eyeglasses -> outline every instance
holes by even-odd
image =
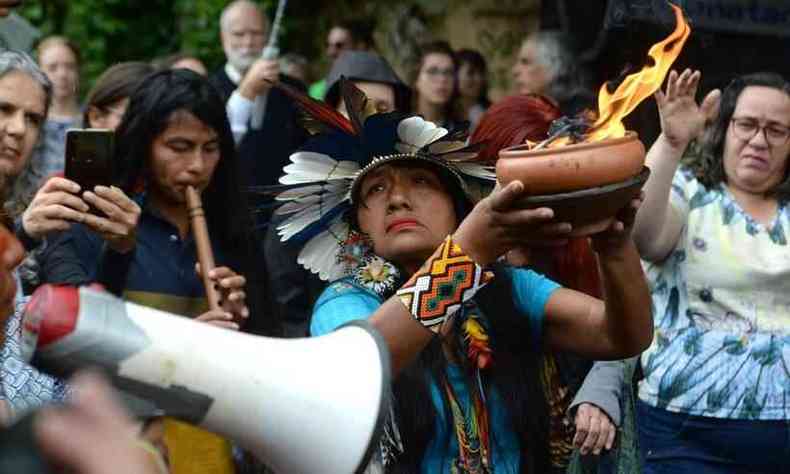
[[[455,69],[442,69],[434,67],[430,67],[424,71],[428,76],[433,77],[441,76],[449,78],[454,78],[456,73]]]
[[[759,121],[749,118],[732,118],[732,130],[735,137],[746,142],[750,142],[759,131],[763,131],[764,136],[766,141],[770,146],[775,147],[784,145],[790,137],[790,127],[775,123],[768,123],[764,125],[760,125]]]

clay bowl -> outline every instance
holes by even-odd
[[[529,196],[519,201],[518,206],[524,208],[550,207],[554,210],[556,222],[571,222],[573,227],[572,236],[590,235],[604,230],[611,224],[615,214],[638,195],[650,172],[644,165],[645,149],[635,133],[629,132],[622,138],[530,151],[524,146],[511,147],[501,151],[496,166],[498,180],[503,184],[518,179],[524,183],[526,192]]]
[[[602,186],[621,182],[638,174],[644,165],[645,149],[635,132],[627,132],[625,137],[594,142],[530,151],[527,145],[521,145],[501,150],[496,165],[497,178],[503,185],[515,180],[521,180],[528,194],[533,195],[555,194]]]
[[[571,222],[573,229],[570,235],[575,237],[595,234],[608,228],[614,218],[615,214],[626,206],[637,196],[650,174],[649,168],[643,167],[641,172],[632,177],[617,183],[565,193],[546,195],[529,196],[518,201],[517,206],[521,208],[531,209],[543,207],[551,208],[555,214],[554,220],[558,222]]]

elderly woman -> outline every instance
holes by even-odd
[[[303,100],[303,105],[328,122],[329,131],[312,138],[303,151],[294,154],[281,182],[288,188],[278,198],[287,201],[277,212],[292,215],[278,227],[283,238],[305,242],[299,262],[331,282],[315,306],[311,329],[313,335],[324,334],[351,320],[369,319],[380,331],[389,345],[397,378],[394,390],[393,416],[378,457],[390,472],[550,472],[546,413],[532,409],[545,401],[537,383],[538,355],[543,349],[573,351],[590,357],[610,359],[638,353],[649,343],[651,318],[646,285],[628,226],[638,201],[607,232],[597,236],[594,244],[601,261],[605,301],[565,288],[532,271],[509,268],[496,262],[501,255],[530,239],[563,239],[571,229],[570,224],[554,222],[551,209],[522,210],[515,204],[525,191],[522,182],[512,182],[475,204],[469,174],[490,178],[490,171],[470,162],[478,147],[464,145],[464,134],[452,134],[418,117],[364,112],[364,100],[351,101],[350,121],[320,104]],[[358,95],[348,83],[344,84],[346,98]]]
[[[790,389],[787,353],[790,348],[790,262],[788,258],[786,229],[790,228],[786,206],[789,195],[787,162],[790,151],[790,84],[777,74],[761,73],[737,77],[722,93],[719,113],[707,132],[703,158],[688,167],[678,167],[685,148],[702,128],[707,110],[715,106],[718,92],[710,93],[700,108],[694,101],[700,73],[687,70],[680,74],[670,73],[666,92],[657,94],[663,132],[646,158],[653,172],[646,186],[646,199],[635,220],[634,239],[647,265],[651,285],[656,327],[653,346],[640,357],[645,377],[639,385],[638,413],[641,444],[645,452],[646,472],[713,472],[784,472],[790,460],[787,449]]]

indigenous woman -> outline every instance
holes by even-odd
[[[600,455],[613,448],[616,434],[622,418],[626,418],[626,435],[618,445],[612,460],[625,467],[638,463],[637,450],[632,443],[635,436],[632,410],[621,410],[620,396],[624,365],[621,361],[608,362],[589,374],[592,361],[566,353],[544,351],[540,366],[541,376],[539,380],[547,400],[550,425],[549,439],[553,472],[564,472],[571,461],[574,448],[578,448],[581,455],[593,454]],[[532,94],[520,94],[505,98],[492,106],[483,116],[470,139],[471,143],[486,143],[479,158],[487,163],[496,161],[500,150],[529,141],[538,142],[547,138],[552,122],[562,115],[556,104],[546,97]],[[601,296],[600,278],[596,258],[588,237],[570,238],[567,245],[531,248],[526,256],[513,252],[507,256],[511,264],[528,266],[543,273],[563,286],[597,297]],[[571,416],[574,423],[566,422]],[[521,263],[518,258],[527,258]],[[623,406],[629,408],[632,402]]]
[[[638,214],[633,236],[647,265],[656,317],[654,345],[640,357],[645,378],[638,385],[639,442],[645,453],[645,472],[710,473],[785,472],[790,461],[787,444],[790,409],[787,400],[790,394],[788,354],[790,347],[790,266],[787,231],[790,227],[788,165],[790,154],[790,83],[775,73],[758,73],[738,77],[721,93],[719,112],[706,132],[701,157],[690,166],[678,166],[690,141],[698,136],[710,111],[715,109],[718,91],[711,92],[699,106],[694,100],[701,73],[687,70],[680,74],[671,71],[665,92],[656,94],[663,131],[648,153],[647,162],[653,172],[646,184],[645,204]]]
[[[465,146],[465,133],[452,133],[422,119],[397,113],[373,114],[362,94],[347,82],[343,87],[350,120],[322,105],[302,98],[302,105],[325,124],[324,130],[292,157],[281,181],[286,188],[277,198],[287,201],[277,212],[292,215],[278,227],[284,239],[295,238],[305,242],[299,262],[331,282],[316,304],[310,329],[313,335],[325,334],[352,320],[369,319],[380,331],[390,347],[396,378],[391,419],[377,460],[390,472],[550,472],[547,416],[533,407],[547,402],[537,384],[539,353],[544,349],[573,351],[594,358],[619,358],[639,353],[650,341],[649,295],[629,229],[638,201],[627,208],[609,230],[593,239],[601,262],[605,302],[563,287],[532,271],[510,268],[496,262],[506,252],[532,239],[564,239],[572,225],[554,222],[551,209],[522,210],[513,205],[525,190],[521,182],[510,183],[475,204],[474,179],[491,179],[490,170],[472,162],[480,146]]]

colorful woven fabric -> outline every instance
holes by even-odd
[[[445,321],[461,307],[462,303],[468,300],[493,278],[493,273],[485,270],[477,264],[448,236],[434,254],[412,278],[396,293],[402,302],[417,321],[437,333]]]

